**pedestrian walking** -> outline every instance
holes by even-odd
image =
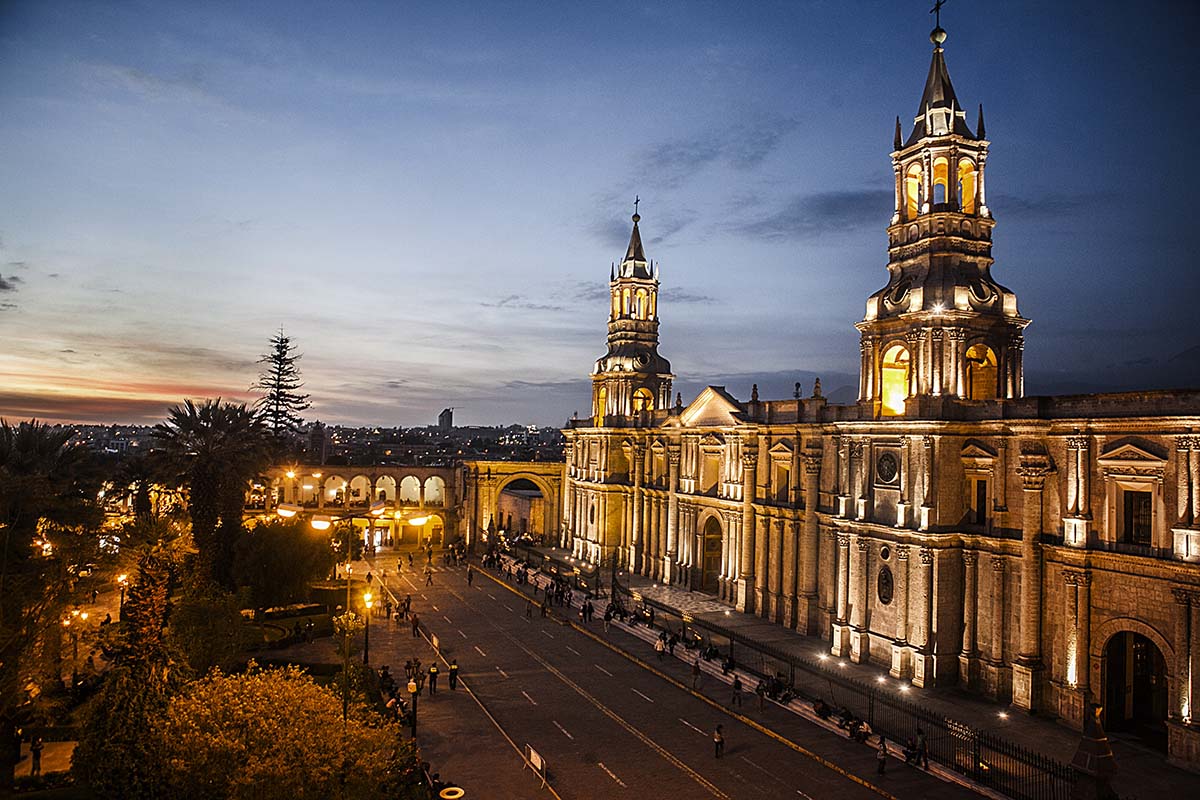
[[[436,695],[439,672],[436,661],[430,664],[428,671],[430,690],[430,696]]]
[[[449,667],[449,674],[448,681],[450,690],[456,690],[458,679],[459,667],[455,658],[452,661]]]
[[[433,572],[430,566],[427,565],[425,569],[425,574],[426,578],[425,585],[429,586],[433,585]]]
[[[694,690],[698,688],[701,677],[700,657],[697,654],[692,666],[692,687]]]
[[[718,724],[713,734],[713,739],[716,758],[721,758],[724,750],[725,742],[723,735],[723,726]]]
[[[606,634],[609,630],[609,626],[613,618],[613,613],[611,606],[606,608],[603,618],[603,629]]]
[[[525,615],[527,619],[531,619],[533,606],[532,601],[527,599],[527,602],[525,611]]]
[[[760,712],[764,711],[765,707],[766,687],[766,681],[764,679],[759,681],[755,691],[758,697],[758,703]]]
[[[41,760],[44,747],[44,742],[42,736],[37,736],[32,739],[30,746],[31,764],[30,776],[37,776],[41,775],[42,769]]]
[[[418,615],[414,612],[412,615],[411,624],[413,637],[418,639],[419,635],[419,620]]]
[[[679,640],[679,637],[677,633],[672,633],[667,642],[668,654],[673,657],[675,647]]]
[[[392,619],[393,604],[389,598],[385,603],[385,612],[387,618],[390,622]]]
[[[659,661],[663,659],[665,652],[665,646],[661,638],[660,638],[655,641],[655,646],[656,656]]]
[[[541,617],[547,617],[549,608],[549,601],[546,599],[544,599],[541,605]]]
[[[743,686],[739,675],[735,675],[732,686],[732,705],[738,707],[742,707],[743,701],[742,692]]]
[[[916,741],[917,751],[917,765],[922,767],[928,770],[928,744],[927,737],[923,729],[918,728]]]
[[[474,572],[472,567],[468,564],[467,573],[467,582],[470,587],[473,584]]]
[[[404,611],[406,616],[411,610],[411,603],[412,601],[411,594],[407,594],[404,603]]]
[[[886,771],[887,747],[886,738],[881,734],[877,752],[877,774],[884,775]]]
[[[408,563],[410,570],[413,566],[414,561],[412,552],[407,553]]]

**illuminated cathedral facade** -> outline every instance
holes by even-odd
[[[685,406],[671,391],[671,365],[659,352],[659,272],[645,254],[636,214],[626,256],[611,270],[608,348],[592,369],[592,413],[566,428],[566,466],[562,476],[560,545],[592,563],[612,563],[660,581],[711,594],[737,610],[825,640],[831,654],[882,665],[918,686],[955,685],[1081,726],[1087,702],[1102,704],[1109,728],[1138,724],[1165,726],[1172,761],[1200,768],[1200,392],[1154,392],[1054,397],[1025,397],[1022,355],[1025,328],[1015,294],[992,275],[991,245],[994,222],[987,200],[988,143],[981,106],[972,125],[951,84],[938,27],[928,77],[912,127],[897,121],[891,161],[895,179],[886,285],[868,298],[860,330],[859,401],[845,406],[828,403],[816,386],[810,396],[782,400],[740,399],[713,385]]]

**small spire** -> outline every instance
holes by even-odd
[[[610,262],[610,282],[615,281],[615,263]]]
[[[752,385],[751,402],[757,403],[759,400],[758,385],[756,383]]]
[[[624,261],[638,261],[645,262],[647,261],[642,243],[638,226],[640,219],[640,215],[635,212],[632,216],[633,228],[626,255]]]
[[[676,408],[682,408],[682,404],[681,393],[677,392],[675,403]]]
[[[799,400],[801,396],[801,382],[795,382],[793,394],[793,398]]]
[[[821,381],[819,377],[817,377],[814,384],[813,397],[818,398],[822,397]]]
[[[894,143],[894,150],[897,151],[901,150],[903,146],[903,138],[900,118],[898,115],[895,122]]]
[[[981,102],[979,105],[977,132],[977,137],[980,141],[986,138],[983,108]]]

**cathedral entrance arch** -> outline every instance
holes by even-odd
[[[1165,751],[1167,746],[1168,679],[1165,659],[1162,651],[1149,637],[1137,632],[1125,630],[1112,635],[1104,647],[1102,667],[1103,671],[1104,725],[1107,731],[1122,731],[1134,735],[1146,744]]]
[[[715,515],[710,517],[705,521],[702,531],[700,553],[701,551],[701,576],[700,587],[701,591],[716,595],[719,590],[719,585],[723,536],[723,530],[719,518]]]

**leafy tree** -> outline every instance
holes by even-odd
[[[304,385],[300,378],[298,362],[301,356],[282,329],[270,340],[271,350],[258,360],[264,366],[258,380],[250,389],[263,391],[263,395],[255,404],[255,409],[280,444],[297,436],[303,421],[300,412],[310,408],[309,395],[299,391]]]
[[[117,496],[124,498],[132,498],[134,515],[138,519],[147,519],[152,517],[154,513],[151,491],[157,477],[155,466],[150,457],[140,452],[126,457],[122,460],[113,475],[112,480]]]
[[[269,462],[270,446],[266,429],[244,404],[222,403],[219,398],[196,405],[190,400],[170,409],[167,421],[156,426],[154,434],[162,444],[164,456],[170,469],[188,489],[188,508],[192,523],[192,534],[203,573],[222,587],[233,589],[232,564],[234,547],[243,530],[242,520],[245,493],[249,480]]]
[[[339,696],[297,668],[259,670],[253,666],[240,676],[215,673],[190,685],[171,702],[161,734],[169,784],[163,796],[241,800],[301,800],[332,797],[369,798],[417,797],[409,794],[419,775],[416,749],[395,722],[385,720],[363,705],[354,705],[344,726]]]
[[[0,797],[11,791],[17,757],[15,732],[26,695],[22,690],[33,670],[33,663],[38,645],[60,635],[59,622],[74,579],[68,567],[99,560],[98,538],[94,535],[102,515],[96,500],[99,484],[98,476],[90,475],[83,450],[67,444],[72,432],[31,421],[14,426],[0,419]]]
[[[260,522],[242,537],[235,550],[234,575],[239,585],[246,589],[255,608],[264,608],[304,601],[309,583],[327,575],[331,569],[335,559],[329,531],[317,532],[297,519]]]
[[[192,675],[203,675],[213,668],[229,669],[237,665],[248,642],[248,631],[241,613],[242,604],[237,596],[201,576],[193,576],[185,584],[182,594],[172,611],[169,635],[173,648],[179,652],[184,663]]]

